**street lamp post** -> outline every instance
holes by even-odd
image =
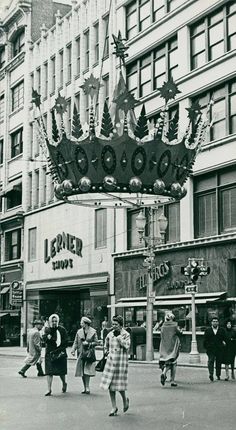
[[[144,236],[145,227],[146,223],[146,218],[142,211],[139,214],[136,218],[136,225],[140,238],[140,242],[145,241],[145,245],[147,246],[147,250],[144,254],[146,257],[142,265],[147,268],[148,273],[147,292],[146,324],[146,361],[152,361],[154,357],[153,344],[153,307],[155,300],[155,293],[153,287],[153,266],[155,255],[154,251],[155,247],[155,242],[160,243],[163,241],[164,234],[167,227],[167,220],[163,213],[158,217],[159,236],[157,237],[154,236],[154,215],[153,210],[154,209],[150,208],[150,231],[148,237]]]

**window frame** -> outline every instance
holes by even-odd
[[[13,158],[23,153],[23,126],[12,133],[10,134],[11,138],[11,158]],[[18,148],[19,146],[19,153],[18,150],[15,148]],[[13,140],[17,139],[16,140],[16,141]],[[19,139],[19,141],[17,140]],[[18,137],[19,135],[19,138]]]
[[[19,54],[19,53],[23,51],[25,44],[25,29],[23,28],[17,33],[12,41],[12,58],[13,58]]]
[[[24,103],[24,80],[22,80],[11,88],[11,112],[13,112],[23,107]]]
[[[0,140],[0,165],[4,164],[3,163],[4,157],[4,140],[2,137]]]
[[[94,245],[96,250],[97,249],[106,248],[107,246],[107,209],[105,208],[100,208],[95,210],[95,216],[94,214],[95,220],[94,224],[95,228],[95,233],[94,231],[95,238]],[[98,219],[98,214],[102,214],[102,219]]]
[[[70,44],[66,46],[67,58],[67,82],[71,82],[72,76],[72,43],[70,43]]]
[[[21,228],[15,228],[17,229],[10,230],[5,232],[4,237],[5,251],[4,255],[5,259],[5,261],[9,261],[18,260],[21,258]],[[15,232],[17,236],[16,244],[15,242],[13,245],[12,241],[13,242],[12,237]],[[10,241],[8,247],[6,245],[8,236],[9,238],[10,236]],[[15,247],[16,249],[16,255],[17,255],[14,259],[13,257]]]
[[[84,32],[84,48],[85,46],[84,53],[84,58],[85,62],[84,67],[84,71],[87,71],[89,69],[90,63],[90,58],[89,60],[90,54],[90,45],[89,47],[90,41],[90,30],[88,29],[87,28]]]
[[[37,227],[33,227],[28,229],[28,262],[31,262],[36,261],[37,257]],[[31,235],[33,232],[35,235],[32,239]]]

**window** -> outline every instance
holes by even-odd
[[[41,94],[41,69],[40,67],[36,70],[37,76],[37,89],[39,94]]]
[[[77,75],[80,75],[81,58],[81,50],[80,39],[79,37],[76,41],[76,45],[77,57]]]
[[[109,105],[109,75],[108,75],[104,77],[103,78],[104,94],[105,102],[106,100],[108,107]]]
[[[97,209],[99,210],[95,210],[95,248],[106,247],[107,243],[107,210],[105,209]]]
[[[87,94],[83,96],[85,97],[85,109],[86,113],[85,116],[85,120],[89,125],[89,106],[90,108],[89,99],[89,95]]]
[[[184,2],[184,0],[135,0],[127,5],[126,10],[126,31],[127,39],[131,39],[133,37],[139,32],[144,30],[148,27],[154,22],[160,19],[167,13],[171,11],[176,8]]]
[[[88,69],[89,67],[89,30],[88,30],[84,33],[85,43],[85,69]]]
[[[34,207],[36,207],[36,209],[39,205],[39,172],[37,169],[35,172],[35,191],[34,189],[35,195],[35,203]]]
[[[95,63],[99,61],[99,24],[97,23],[94,27],[94,59]]]
[[[16,260],[14,259],[19,259],[21,255],[21,229],[17,229],[5,233],[5,261]]]
[[[80,93],[79,93],[75,95],[75,104],[78,112],[80,112]]]
[[[68,132],[71,133],[71,109],[72,111],[71,106],[71,99],[68,99],[67,102],[67,112],[68,128]]]
[[[46,172],[46,167],[43,167],[42,172],[42,200],[41,204],[44,205],[46,204],[46,193],[47,189]]]
[[[37,235],[37,231],[36,227],[28,230],[28,261],[35,261],[36,259],[36,245]]]
[[[47,61],[44,65],[44,83],[45,81],[44,90],[44,97],[46,98],[48,94],[48,63]]]
[[[23,51],[25,43],[25,33],[24,29],[19,32],[18,33],[14,39],[12,43],[13,49],[13,57],[14,57],[18,54]]]
[[[180,240],[180,203],[179,202],[175,203],[169,204],[165,206],[165,215],[168,221],[168,223],[166,233],[166,242],[172,243],[179,242]]]
[[[209,114],[210,116],[210,121],[212,121],[212,126],[206,140],[210,141],[214,140],[219,139],[233,133],[236,133],[236,80],[233,80],[210,91],[194,99],[194,101],[198,100],[200,105],[205,111],[210,100],[214,100],[214,104],[210,108]]]
[[[32,199],[32,173],[29,173],[28,176],[29,192],[29,208],[31,209],[33,204]]]
[[[64,76],[63,77],[64,73],[64,66],[63,61],[64,63],[63,54],[63,50],[59,52],[59,60],[60,76],[59,84],[62,88],[63,84]]]
[[[231,232],[236,230],[236,171],[235,166],[231,168],[225,169],[206,175],[194,178],[194,220],[195,236],[196,238],[209,236]]]
[[[55,60],[55,56],[51,58],[51,79],[52,77],[51,86],[51,91],[54,92],[55,92],[56,82],[56,73]]]
[[[236,48],[236,7],[232,2],[228,2],[224,7],[219,9],[210,15],[199,21],[190,28],[191,40],[191,68],[194,69],[200,67],[207,62],[215,59],[221,56],[228,51]]]
[[[71,75],[72,69],[71,70],[72,65],[72,48],[71,44],[66,48],[67,50],[67,81],[71,81],[72,73]]]
[[[0,98],[0,122],[4,120],[5,100],[4,96],[3,94]]]
[[[4,47],[0,48],[0,69],[2,69],[5,65],[6,59],[5,61],[6,57],[6,52]]]
[[[105,37],[104,46],[104,58],[108,57],[109,55],[109,15],[108,15],[103,19],[104,33]]]
[[[21,184],[14,185],[11,191],[9,191],[6,195],[6,205],[7,209],[11,209],[15,207],[20,206],[22,203],[22,184],[20,183]]]
[[[22,128],[11,134],[11,158],[12,158],[22,153],[23,151],[23,128]]]
[[[30,81],[31,89],[35,88],[34,87],[34,74],[33,71],[30,75]]]
[[[130,92],[137,98],[146,96],[156,89],[163,85],[163,82],[168,80],[171,76],[175,80],[178,76],[178,51],[177,38],[174,38],[164,44],[159,46],[149,53],[132,63],[127,65],[127,85]]]
[[[24,82],[22,81],[14,87],[12,89],[12,112],[17,109],[24,105]]]
[[[4,150],[4,141],[2,138],[0,141],[0,164],[4,163],[3,162]]]

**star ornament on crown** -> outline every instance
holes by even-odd
[[[79,111],[74,107],[72,124],[71,137],[58,130],[58,115],[63,118],[66,108],[66,100],[59,95],[53,112],[52,129],[52,136],[45,140],[49,155],[50,166],[55,186],[55,194],[58,199],[70,202],[77,196],[77,203],[82,204],[94,194],[101,196],[112,196],[112,206],[123,207],[131,197],[138,197],[138,201],[145,205],[142,200],[142,196],[152,196],[154,202],[160,198],[181,199],[186,195],[184,184],[191,173],[196,156],[205,137],[209,124],[208,118],[202,116],[200,104],[195,102],[187,111],[189,123],[183,136],[178,138],[178,114],[170,120],[168,110],[168,103],[181,92],[172,78],[158,89],[161,97],[165,100],[165,105],[161,111],[159,119],[152,134],[148,131],[148,122],[144,105],[135,124],[128,120],[134,113],[134,107],[137,102],[133,96],[124,85],[124,79],[121,73],[113,98],[113,109],[110,110],[105,102],[99,133],[95,132],[94,124],[95,118],[94,108],[90,112],[90,133],[84,133],[80,120]],[[94,98],[98,93],[100,86],[99,80],[92,75],[81,85],[85,93],[91,96],[91,104],[95,103]],[[117,116],[123,113],[125,117],[122,133],[117,133]],[[106,206],[98,197],[90,205]],[[34,94],[34,102],[39,108],[40,95]],[[126,198],[122,199],[123,194]]]

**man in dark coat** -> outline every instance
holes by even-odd
[[[211,327],[206,329],[204,336],[204,342],[203,344],[206,350],[208,357],[208,362],[209,378],[213,383],[214,379],[213,375],[214,373],[214,364],[216,361],[216,376],[218,380],[220,380],[221,372],[221,367],[222,359],[224,348],[226,344],[226,334],[224,329],[219,326],[219,322],[218,317],[213,317],[211,323]]]

